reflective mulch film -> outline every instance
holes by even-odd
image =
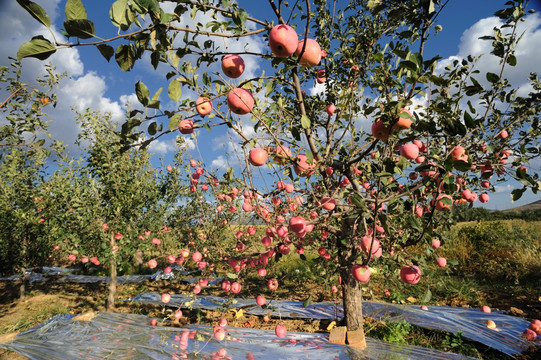
[[[368,301],[363,301],[363,315],[377,319],[392,321],[404,320],[411,324],[433,330],[439,330],[456,334],[460,331],[464,337],[481,343],[509,355],[520,353],[533,344],[521,337],[524,330],[528,328],[529,322],[521,318],[508,315],[498,312],[484,313],[477,309],[458,308],[437,306],[431,306],[426,310],[421,310],[419,306],[391,304]],[[273,316],[279,316],[287,318],[324,319],[342,319],[343,313],[341,305],[331,302],[313,303],[304,309],[301,301],[268,300],[268,306],[264,308],[257,305],[253,299],[237,299],[231,300],[213,296],[200,296],[194,297],[178,295],[171,295],[171,301],[166,306],[212,309],[227,307],[242,308],[246,313],[256,315],[265,315],[271,312]],[[160,294],[146,293],[134,297],[132,301],[162,305]],[[495,329],[487,328],[486,320],[492,320],[496,325]]]
[[[17,335],[12,341],[0,345],[2,347],[22,354],[34,360],[42,359],[46,360],[103,359],[167,359],[171,360],[184,359],[267,359],[271,360],[288,359],[308,359],[312,360],[349,359],[367,360],[372,359],[406,359],[423,360],[452,359],[472,359],[464,356],[413,346],[394,344],[367,338],[367,349],[361,350],[348,346],[328,343],[328,336],[323,334],[299,333],[287,333],[284,338],[279,338],[271,331],[225,327],[226,339],[219,342],[213,336],[212,327],[191,325],[183,328],[178,328],[150,325],[151,319],[142,315],[103,313],[89,321],[73,321],[69,315],[55,317],[43,324]]]

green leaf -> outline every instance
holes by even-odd
[[[179,124],[182,119],[182,116],[179,114],[175,114],[174,116],[170,118],[169,122],[168,127],[170,131],[174,131],[178,129]]]
[[[94,37],[95,29],[93,22],[89,20],[85,19],[77,19],[71,20],[64,21],[64,25],[65,29],[69,36],[72,36],[83,39],[88,39]]]
[[[135,51],[132,44],[126,45],[122,44],[117,47],[115,55],[115,59],[122,71],[129,71],[133,67],[135,60],[135,55],[136,57]]]
[[[109,45],[105,44],[100,44],[96,46],[100,52],[105,58],[108,62],[114,54],[115,52],[113,47]]]
[[[519,200],[522,196],[525,190],[526,189],[513,189],[511,193],[511,197],[513,202]]]
[[[489,82],[493,83],[497,83],[500,79],[498,75],[490,72],[487,72],[486,77]]]
[[[70,20],[87,19],[87,14],[83,4],[80,0],[67,0],[65,7],[65,12],[66,20]]]
[[[147,107],[157,109],[159,109],[160,104],[159,97],[163,89],[164,88],[159,88],[153,96]]]
[[[131,22],[129,21],[128,12],[129,10],[127,0],[116,0],[112,5],[109,12],[110,19],[115,26],[121,29],[126,29],[130,26]]]
[[[148,134],[152,136],[156,134],[157,130],[157,124],[156,122],[152,122],[149,126],[147,132],[148,130]]]
[[[35,36],[29,41],[22,44],[19,48],[17,54],[17,58],[20,62],[20,60],[26,57],[32,57],[37,58],[41,60],[45,60],[56,51],[55,47],[50,41],[46,39],[41,36]]]
[[[17,0],[20,6],[24,8],[30,15],[48,28],[50,28],[51,22],[49,17],[43,8],[37,4],[31,1],[27,0]]]
[[[303,303],[302,307],[304,308],[308,307],[311,303],[312,299],[312,294],[310,294],[308,298],[303,301]]]
[[[515,56],[514,55],[510,55],[507,59],[506,62],[511,66],[516,66],[517,62],[517,60]]]
[[[310,129],[311,125],[311,122],[307,115],[302,115],[301,120],[301,126],[305,129]]]
[[[136,95],[138,99],[138,100],[142,105],[146,107],[148,104],[150,99],[149,98],[149,90],[146,85],[143,82],[139,81],[135,84]]]
[[[464,111],[464,119],[465,125],[469,128],[474,128],[476,124],[471,115],[466,111]]]
[[[402,68],[416,72],[418,71],[418,66],[412,61],[406,60],[399,62],[399,67]]]
[[[432,296],[432,294],[430,290],[431,289],[427,289],[424,295],[423,299],[423,303],[427,303],[431,300]]]
[[[176,102],[180,100],[182,92],[181,86],[179,81],[175,78],[170,83],[168,87],[168,95],[170,99]]]
[[[155,12],[159,10],[159,6],[156,0],[133,0],[133,2],[139,6],[141,8],[147,11],[151,11]]]
[[[226,272],[226,276],[230,279],[237,279],[238,277],[238,275],[237,274],[228,272],[227,274]]]

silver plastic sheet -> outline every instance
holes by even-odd
[[[43,324],[17,335],[11,342],[0,344],[0,347],[17,352],[35,360],[120,359],[154,359],[158,360],[201,359],[266,359],[270,360],[293,359],[328,360],[332,359],[387,360],[392,359],[397,360],[408,359],[417,360],[472,359],[458,354],[447,353],[420,347],[395,344],[367,338],[367,348],[363,350],[344,345],[329,344],[328,335],[322,334],[288,332],[284,338],[279,338],[271,331],[225,327],[226,338],[218,342],[213,336],[213,328],[208,326],[192,325],[181,328],[150,325],[151,319],[142,315],[126,314],[102,313],[90,321],[72,321],[70,315],[56,316]]]
[[[363,301],[363,315],[377,319],[389,321],[397,321],[404,320],[411,324],[433,330],[438,330],[456,334],[460,331],[464,337],[481,343],[509,355],[520,353],[533,344],[541,345],[540,341],[534,343],[527,341],[521,336],[524,330],[528,328],[529,322],[521,318],[512,316],[499,312],[484,313],[477,309],[458,308],[441,306],[431,306],[426,310],[421,310],[420,306],[392,304],[370,301]],[[264,307],[257,306],[254,299],[229,299],[212,296],[194,296],[172,295],[171,301],[166,305],[172,307],[185,307],[211,309],[218,309],[227,306],[234,308],[242,308],[246,313],[256,315],[265,315],[270,312],[273,316],[279,316],[287,318],[323,319],[338,320],[343,317],[342,306],[333,302],[313,303],[304,308],[301,301],[267,300],[268,305]],[[161,305],[161,295],[154,293],[145,293],[130,299],[133,301]],[[492,320],[496,325],[495,329],[487,328],[486,320]]]
[[[30,283],[46,282],[51,280],[54,282],[87,283],[85,284],[105,282],[110,283],[110,277],[106,276],[100,276],[76,274],[81,269],[75,268],[45,267],[30,269],[25,272],[25,278]],[[137,283],[141,283],[150,280],[156,281],[169,280],[174,280],[179,279],[180,281],[192,283],[199,280],[198,278],[180,278],[187,275],[200,274],[201,270],[191,271],[187,271],[183,266],[172,266],[169,273],[159,270],[153,274],[149,275],[126,275],[117,277],[118,284]],[[0,281],[19,281],[19,275],[5,277],[0,277]]]

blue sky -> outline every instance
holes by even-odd
[[[170,102],[167,96],[167,83],[163,75],[168,69],[159,69],[157,74],[147,61],[139,61],[131,72],[120,72],[113,58],[109,64],[94,47],[62,50],[50,58],[60,72],[67,71],[71,78],[63,82],[59,90],[60,100],[56,109],[49,114],[52,121],[51,128],[53,135],[63,140],[69,145],[73,154],[77,156],[77,149],[72,144],[78,131],[70,109],[75,106],[81,109],[88,107],[110,112],[118,119],[122,119],[126,101],[138,106],[134,91],[134,85],[137,80],[143,80],[152,94],[160,87],[164,87],[161,98],[163,104]],[[426,58],[437,53],[443,57],[442,63],[454,57],[460,57],[472,52],[484,52],[490,49],[490,43],[477,40],[479,36],[490,34],[493,26],[498,25],[493,13],[504,5],[505,1],[487,0],[451,0],[437,22],[444,28],[426,48]],[[3,36],[0,40],[0,66],[9,64],[8,56],[14,57],[20,44],[38,33],[50,38],[48,32],[35,21],[12,0],[0,0],[0,30]],[[520,71],[507,75],[519,84],[530,71],[541,72],[540,58],[541,54],[541,1],[532,1],[529,6],[537,10],[538,14],[530,15],[524,27],[528,29],[518,53]],[[225,152],[231,152],[235,149],[229,145],[234,136],[229,135],[224,129],[210,133],[201,129],[197,139],[198,149],[191,143],[193,157],[204,161],[207,166],[217,168],[226,165]],[[116,35],[117,31],[108,18],[108,4],[112,2],[83,0],[88,14],[88,18],[95,22],[98,36],[105,38]],[[505,209],[541,199],[541,195],[526,193],[520,201],[512,204],[509,193],[514,184],[497,185],[497,192],[491,195],[491,200],[485,207],[492,209]],[[51,19],[56,33],[61,29],[65,0],[33,0],[45,8]],[[152,144],[151,149],[156,155],[155,165],[162,156],[165,164],[171,161],[175,148],[175,135],[169,135]],[[264,19],[273,14],[266,1],[251,1],[239,0],[240,7],[245,6],[251,16]],[[42,72],[43,62],[26,58],[23,62],[26,80],[30,81]],[[246,59],[248,72],[243,77],[249,77],[262,69],[261,62],[254,58]],[[263,50],[266,45],[261,38],[250,40],[249,46],[256,50]],[[232,50],[244,44],[228,43]],[[534,169],[539,170],[539,163],[532,164]],[[183,96],[190,96],[189,92],[183,92]],[[248,133],[251,124],[246,123]],[[199,151],[204,158],[199,159]],[[306,89],[313,92],[318,89]]]

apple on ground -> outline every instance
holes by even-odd
[[[286,333],[287,333],[287,329],[286,329],[285,325],[279,324],[277,324],[275,328],[275,332],[276,336],[281,337],[279,338],[285,337]]]

